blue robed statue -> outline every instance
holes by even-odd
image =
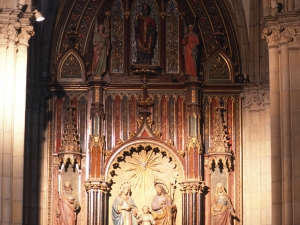
[[[137,218],[139,218],[140,214],[138,211],[137,207],[130,195],[131,187],[130,182],[126,181],[121,185],[120,189],[120,193],[115,199],[112,206],[112,220],[114,225],[138,225]]]

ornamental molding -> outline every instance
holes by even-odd
[[[98,190],[103,192],[107,192],[111,189],[109,189],[108,184],[106,181],[95,181],[89,180],[85,182],[85,187],[87,192],[94,191],[98,191]]]
[[[12,23],[0,24],[0,39],[6,39],[14,42],[18,42],[19,40],[18,36],[18,32],[17,30],[21,28],[21,24],[19,22],[16,22]]]
[[[269,103],[269,99],[270,99],[269,95],[270,95],[268,90],[267,90],[262,87],[257,87],[255,88],[251,88],[247,90],[246,90],[242,93],[241,94],[243,109],[249,108],[252,110],[256,110],[263,109],[265,105],[265,104]]]
[[[180,191],[181,190],[184,193],[202,193],[204,190],[205,185],[204,184],[205,182],[201,180],[199,181],[189,181],[179,182],[179,184],[181,187]]]
[[[279,24],[275,25],[277,26],[271,27],[265,27],[262,33],[262,38],[265,39],[268,44],[269,47],[272,46],[280,45],[284,43],[293,43],[289,45],[295,45],[299,46],[300,42],[300,24],[299,22],[296,24],[285,24],[287,25]]]
[[[21,31],[18,35],[19,44],[22,44],[28,46],[28,42],[31,37],[35,34],[33,26],[27,25],[21,27]]]

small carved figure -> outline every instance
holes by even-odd
[[[66,181],[64,184],[64,190],[63,192],[59,194],[58,206],[57,211],[57,215],[59,222],[60,225],[74,225],[76,222],[76,218],[77,212],[80,206],[76,193],[72,190],[72,186],[70,182]]]
[[[156,190],[157,194],[153,199],[151,205],[152,209],[152,213],[154,217],[156,224],[157,225],[174,225],[176,224],[176,220],[177,208],[173,200],[168,194],[168,189],[166,185],[163,180],[157,179],[154,182],[154,186]]]
[[[109,54],[110,44],[109,36],[107,32],[105,32],[105,26],[101,23],[98,28],[98,33],[97,31],[94,35],[93,41],[94,51],[92,67],[92,74],[95,76],[100,76],[106,72],[107,58]]]
[[[153,54],[155,43],[156,31],[156,27],[154,19],[150,16],[151,8],[148,4],[144,3],[142,5],[142,13],[136,15],[135,20],[134,26],[135,26],[136,41],[137,49],[137,59],[136,64],[146,64],[151,65],[151,61]]]
[[[198,36],[194,31],[194,25],[190,24],[188,27],[188,31],[184,36],[182,43],[184,47],[183,54],[184,54],[185,62],[185,73],[190,75],[191,76],[197,76],[197,60],[198,50],[199,40]]]
[[[137,207],[130,195],[131,186],[129,182],[125,181],[121,186],[120,189],[120,193],[115,199],[112,206],[112,220],[114,225],[137,225],[138,223],[137,219],[140,215],[138,211]]]
[[[232,223],[232,216],[236,216],[230,199],[221,183],[218,183],[216,187],[215,197],[213,203],[212,207],[211,212],[213,216],[213,225],[231,225]]]
[[[156,224],[156,223],[152,215],[149,210],[149,207],[147,206],[143,206],[142,209],[141,220],[140,224],[143,225],[149,225]]]

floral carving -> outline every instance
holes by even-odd
[[[257,107],[264,106],[266,94],[267,92],[263,89],[257,89],[257,90],[246,92],[248,93],[242,93],[241,98],[242,96],[243,102],[243,107],[244,109],[248,107]]]
[[[280,45],[278,44],[289,42],[293,42],[296,37],[297,41],[299,39],[298,35],[299,31],[299,25],[294,26],[286,27],[280,24],[279,24],[275,27],[271,28],[265,27],[262,33],[262,38],[266,40],[269,46],[276,45]]]

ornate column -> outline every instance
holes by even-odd
[[[1,190],[0,199],[1,201],[0,224],[22,224],[22,213],[15,213],[12,216],[12,210],[15,212],[22,212],[23,200],[23,192],[19,190],[23,190],[24,156],[25,109],[26,97],[26,87],[27,53],[28,41],[34,33],[33,28],[30,24],[29,18],[34,14],[30,13],[24,13],[17,9],[2,9],[0,13],[0,76],[1,82],[0,89],[0,155],[1,161],[0,168]]]
[[[297,204],[299,201],[297,196],[293,195],[293,191],[300,185],[300,180],[294,171],[299,171],[295,166],[300,158],[299,154],[296,153],[300,146],[298,140],[300,136],[299,131],[300,122],[299,119],[300,114],[297,99],[299,95],[299,72],[300,64],[299,49],[300,45],[299,32],[300,32],[298,18],[291,13],[288,24],[287,16],[283,15],[277,13],[277,18],[266,18],[266,22],[267,28],[264,29],[263,36],[268,43],[269,48],[270,80],[270,105],[271,127],[272,176],[272,209],[272,224],[296,224],[298,219],[294,212],[300,209]]]
[[[89,224],[93,225],[95,224],[104,225],[108,224],[108,192],[109,190],[107,182],[103,181],[94,181],[88,180],[90,181],[86,181],[85,186],[87,193],[87,197],[88,199],[87,204],[88,208],[87,209],[87,224],[89,225]]]
[[[200,111],[200,103],[199,105],[200,100],[199,87],[202,84],[195,78],[189,77],[187,97],[188,101],[187,106],[187,114],[186,116],[188,121],[187,122],[188,126],[187,143],[185,155],[185,159],[187,171],[186,171],[188,179],[198,179],[201,181],[203,176],[202,172],[202,147],[200,129],[200,118],[201,120]]]
[[[187,181],[179,183],[181,185],[182,199],[182,210],[183,208],[182,217],[182,224],[196,225],[204,223],[203,222],[203,216],[202,197],[202,193],[204,186],[204,182],[202,181]]]
[[[89,152],[90,178],[100,178],[103,173],[104,169],[105,155],[105,148],[104,125],[104,113],[103,94],[103,90],[105,86],[105,82],[100,81],[95,83],[96,77],[93,82],[89,83],[91,84],[92,101],[91,105],[90,118],[92,123],[92,127],[91,134],[89,138]]]
[[[198,79],[190,76],[187,82],[188,87],[187,96],[187,111],[186,115],[187,123],[188,127],[187,128],[188,132],[186,136],[187,140],[186,143],[187,143],[184,155],[186,166],[186,171],[187,177],[186,181],[180,183],[181,187],[182,195],[182,224],[187,224],[191,225],[202,224],[203,220],[203,198],[202,193],[204,186],[204,181],[202,181],[203,174],[202,167],[203,169],[202,161],[203,157],[202,152],[202,148],[200,128],[200,118],[201,120],[200,111],[200,92],[199,88],[202,84]]]
[[[243,202],[245,203],[243,209],[243,224],[264,224],[264,221],[271,221],[271,214],[269,213],[271,210],[271,180],[269,172],[269,168],[271,167],[270,136],[269,95],[269,90],[267,86],[251,84],[244,88],[244,91],[241,95],[243,106],[242,104],[243,114],[242,112],[243,120],[243,163],[242,161],[243,169]]]
[[[104,225],[108,224],[108,197],[107,193],[108,189],[107,183],[103,180],[105,159],[106,154],[104,130],[104,119],[105,115],[104,110],[103,95],[103,91],[106,83],[102,81],[102,77],[92,76],[89,81],[91,88],[91,93],[92,97],[91,106],[90,117],[92,126],[91,127],[91,134],[89,138],[88,155],[88,162],[89,167],[88,169],[89,173],[87,181],[85,183],[85,187],[88,195],[87,208],[87,224],[90,225],[97,224]]]

